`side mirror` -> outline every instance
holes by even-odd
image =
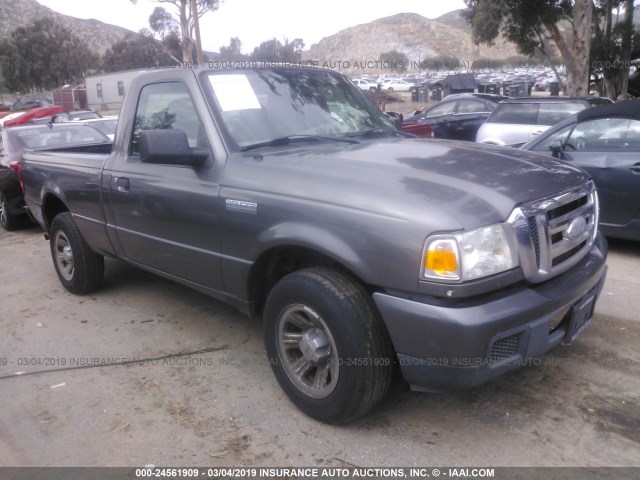
[[[557,158],[561,158],[562,156],[563,149],[563,145],[561,140],[555,140],[549,144],[549,149],[552,153],[553,157]]]
[[[200,167],[204,164],[209,155],[209,150],[205,148],[190,148],[187,136],[184,131],[175,129],[156,129],[154,130],[142,130],[140,133],[140,155],[142,163],[146,163]]]

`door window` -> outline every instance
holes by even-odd
[[[562,103],[544,103],[540,104],[539,111],[538,125],[545,125],[552,126],[564,120],[585,108],[585,104],[578,102],[564,102]]]
[[[536,125],[538,117],[538,111],[539,105],[534,103],[506,103],[498,106],[494,111],[487,121],[487,123],[517,124],[528,125]]]
[[[481,102],[474,100],[463,100],[458,102],[457,113],[466,113],[487,112],[491,110]]]
[[[452,101],[453,102],[446,102],[434,107],[426,113],[426,118],[442,115],[453,114],[455,111],[456,106],[456,102]]]
[[[131,155],[139,155],[140,151],[139,146],[140,131],[144,130],[159,129],[172,129],[181,130],[186,133],[190,147],[209,147],[202,124],[199,119],[193,102],[185,85],[178,82],[168,82],[148,85],[141,90],[138,102],[132,135],[131,150]]]
[[[586,151],[640,151],[640,121],[632,119],[622,118],[602,118],[583,122],[576,126],[569,138],[566,145],[571,149]]]
[[[548,152],[550,145],[554,142],[558,140],[562,141],[563,146],[564,145],[568,135],[571,130],[575,124],[572,124],[568,126],[559,130],[540,142],[531,149],[537,151],[541,151]]]

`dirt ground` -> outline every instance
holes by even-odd
[[[114,261],[107,261],[105,288],[90,296],[80,297],[67,293],[58,282],[42,232],[36,227],[12,233],[0,232],[0,466],[267,466],[376,467],[437,465],[466,466],[640,466],[640,248],[636,242],[611,242],[608,278],[592,324],[572,346],[561,346],[535,364],[471,390],[437,395],[413,393],[399,382],[380,407],[364,419],[343,427],[325,426],[306,417],[291,404],[279,388],[265,359],[260,324],[201,294]],[[148,361],[121,366],[114,363]]]

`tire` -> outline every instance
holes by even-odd
[[[25,224],[26,215],[15,215],[10,213],[8,203],[4,194],[5,193],[0,193],[0,225],[4,230],[8,231],[12,231],[17,229],[21,227]]]
[[[264,336],[266,349],[271,367],[281,387],[293,403],[308,416],[325,423],[336,424],[346,423],[364,415],[374,408],[386,394],[391,383],[393,370],[393,349],[386,329],[369,295],[362,286],[341,273],[323,268],[311,268],[292,273],[280,280],[269,293],[264,312]]]
[[[56,216],[51,225],[49,234],[51,254],[56,272],[63,286],[72,293],[79,295],[87,294],[99,288],[102,284],[104,272],[104,258],[92,251],[84,239],[70,213],[66,212]]]

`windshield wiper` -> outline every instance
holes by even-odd
[[[287,145],[294,142],[307,141],[330,141],[347,143],[352,144],[356,144],[360,142],[352,138],[338,137],[315,135],[311,135],[297,134],[273,139],[268,141],[262,142],[241,147],[240,150],[244,151],[267,146],[278,146]]]
[[[391,135],[396,136],[403,136],[403,132],[394,129],[382,128],[375,129],[369,129],[357,132],[351,133],[348,136],[351,138],[356,137],[373,138]]]

